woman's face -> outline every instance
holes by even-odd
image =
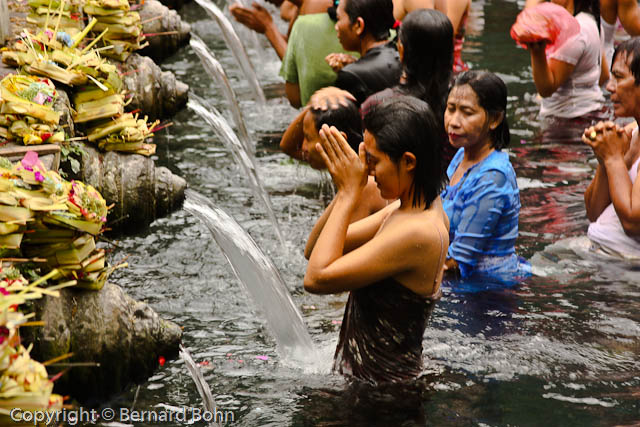
[[[348,51],[359,51],[359,35],[345,10],[346,2],[348,0],[340,0],[339,4],[336,10],[337,21],[335,25],[335,29],[339,40],[343,48]]]
[[[380,191],[381,195],[384,199],[395,199],[399,197],[401,192],[401,176],[398,165],[386,154],[379,150],[374,136],[365,129],[364,136],[364,140],[366,155],[369,171],[369,175],[373,176]]]
[[[477,96],[473,89],[467,84],[459,86],[455,86],[451,91],[448,98],[444,118],[445,128],[448,134],[451,145],[458,149],[464,147],[465,149],[474,148],[479,148],[484,144],[491,145],[490,130],[493,125],[486,111],[479,104]]]
[[[325,169],[326,166],[322,157],[316,148],[316,143],[320,143],[320,138],[312,113],[308,111],[303,120],[303,131],[302,156],[304,160],[308,162],[311,167],[315,169]]]

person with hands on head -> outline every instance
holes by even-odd
[[[312,168],[321,170],[327,167],[316,146],[320,139],[319,132],[323,125],[333,126],[339,129],[353,150],[357,150],[362,139],[362,124],[358,109],[354,102],[344,99],[342,104],[333,109],[320,109],[309,106],[304,109],[289,126],[281,139],[280,146],[283,152],[296,159],[307,162]],[[388,203],[382,198],[373,178],[371,177],[353,214],[350,223],[363,218],[385,207]],[[333,206],[333,201],[326,209],[318,223],[322,224],[324,219],[330,213]]]
[[[450,182],[441,195],[444,207],[450,222],[450,242],[445,269],[450,272],[458,272],[462,278],[490,278],[494,284],[511,285],[530,274],[530,265],[515,254],[515,243],[518,233],[520,201],[515,172],[506,153],[500,150],[510,143],[510,135],[506,117],[507,99],[507,88],[503,81],[493,73],[473,70],[459,75],[450,91],[444,116],[445,127],[451,144],[458,149],[447,170]]]
[[[591,222],[588,229],[588,237],[599,247],[607,252],[635,258],[640,257],[640,184],[637,179],[638,169],[640,165],[640,143],[636,126],[632,132],[611,122],[601,122],[586,129],[582,137],[583,142],[591,147],[598,161],[596,173],[585,193],[584,198],[588,218]],[[610,92],[616,117],[634,117],[637,123],[640,118],[640,37],[635,37],[624,42],[615,50],[611,72],[612,76],[606,87]]]
[[[591,113],[595,114],[602,109],[604,100],[600,86],[609,79],[607,65],[601,47],[599,32],[600,24],[600,15],[599,0],[552,0],[552,2],[563,7],[575,17],[580,25],[580,33],[568,41],[547,58],[545,51],[547,43],[541,42],[527,44],[530,52],[534,84],[542,99],[540,115],[544,117],[575,118],[582,117]],[[541,0],[527,0],[527,6],[536,5]]]
[[[422,339],[434,302],[438,298],[448,240],[448,222],[438,195],[444,179],[440,153],[441,145],[433,137],[437,129],[437,120],[428,104],[413,97],[401,96],[388,99],[372,108],[364,118],[365,134],[357,155],[337,129],[323,126],[317,148],[326,163],[337,189],[333,207],[321,230],[307,243],[309,261],[303,284],[307,291],[320,294],[350,292],[344,315],[333,368],[349,377],[372,383],[394,382],[412,379],[422,372]],[[397,201],[376,213],[350,225],[349,220],[367,183],[367,175],[373,175],[383,197]]]

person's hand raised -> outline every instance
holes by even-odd
[[[251,4],[253,9],[245,8],[238,4],[234,4],[229,7],[229,11],[237,21],[249,28],[261,34],[264,34],[269,26],[273,24],[273,19],[268,11],[263,7],[256,3]]]
[[[334,126],[330,127],[324,124],[319,133],[321,142],[316,144],[316,148],[322,157],[330,173],[338,191],[348,193],[353,192],[358,193],[362,191],[367,184],[368,168],[366,160],[366,153],[363,142],[359,145],[359,154],[356,154],[348,144],[343,134]]]

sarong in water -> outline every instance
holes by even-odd
[[[334,360],[334,369],[346,376],[377,384],[388,382],[398,382],[412,379],[420,375],[423,369],[422,358],[422,340],[427,323],[439,294],[434,298],[426,300],[391,278],[351,292],[345,310]]]

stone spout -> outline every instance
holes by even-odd
[[[139,53],[148,56],[157,61],[164,59],[174,53],[189,41],[191,28],[189,24],[183,21],[175,10],[171,10],[166,6],[156,0],[147,0],[139,12],[143,25],[143,32],[151,35],[146,38],[149,45]]]
[[[75,353],[72,358],[63,362],[88,364],[92,366],[73,366],[55,382],[55,392],[61,394],[68,394],[81,402],[89,402],[107,397],[124,390],[133,383],[143,381],[151,375],[158,366],[158,359],[160,355],[168,359],[176,356],[182,332],[178,325],[160,318],[147,304],[133,300],[118,286],[108,283],[99,291],[89,291],[70,288],[62,290],[59,298],[47,297],[34,303],[37,318],[44,321],[44,327],[23,328],[23,340],[35,343],[31,355],[37,360],[47,360],[71,352]],[[51,375],[66,368],[52,366],[48,368]]]
[[[123,65],[123,82],[127,91],[134,95],[129,110],[138,109],[151,120],[167,117],[174,114],[187,104],[189,87],[176,79],[174,74],[168,71],[163,71],[148,57],[132,54]]]
[[[114,230],[135,230],[148,225],[157,218],[164,216],[179,207],[184,198],[184,191],[186,187],[186,181],[163,167],[156,167],[152,159],[141,155],[112,152],[103,153],[90,146],[85,146],[82,158],[82,169],[80,179],[96,188],[109,204],[116,204],[109,213],[107,226]]]

